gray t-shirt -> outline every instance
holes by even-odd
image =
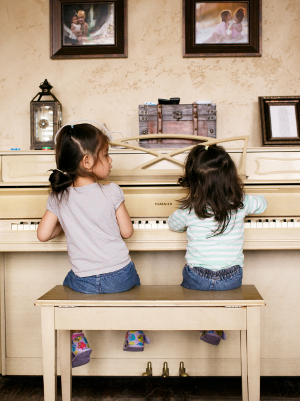
[[[117,185],[113,183],[106,185],[102,185],[94,183],[89,185],[80,187],[72,187],[68,188],[68,198],[64,197],[61,201],[54,195],[50,194],[47,201],[47,209],[56,215],[65,233],[69,258],[74,273],[80,277],[84,277],[112,272],[120,269],[126,266],[130,261],[129,252],[124,241],[121,236],[115,213],[118,208],[124,200],[124,195],[122,189]]]

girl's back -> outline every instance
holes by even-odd
[[[218,223],[213,216],[201,219],[197,216],[194,210],[182,209],[178,209],[169,219],[169,225],[171,229],[176,229],[176,231],[182,231],[187,230],[187,235],[188,243],[186,255],[186,260],[188,264],[202,267],[207,269],[218,270],[228,268],[235,265],[243,265],[244,257],[243,253],[244,235],[244,219],[246,215],[254,213],[259,213],[263,212],[266,206],[265,200],[260,196],[253,196],[245,195],[243,203],[244,207],[232,212],[226,228],[222,234],[214,235],[218,228]]]
[[[119,186],[113,183],[105,185],[95,183],[79,187],[69,187],[67,196],[62,197],[57,197],[53,195],[48,198],[47,209],[54,213],[58,218],[65,234],[68,248],[69,257],[72,267],[73,272],[79,276],[79,277],[107,273],[118,270],[127,265],[130,261],[129,252],[121,236],[119,227],[116,216],[116,211],[124,201],[123,193]]]

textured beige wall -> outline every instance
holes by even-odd
[[[136,136],[138,128],[138,105],[146,101],[156,101],[158,97],[180,96],[182,104],[192,102],[197,99],[212,99],[217,105],[217,118],[218,138],[246,134],[251,135],[250,146],[262,146],[258,96],[277,95],[299,95],[300,33],[300,0],[263,0],[262,19],[263,56],[250,58],[182,58],[182,0],[128,0],[128,41],[129,57],[125,59],[51,60],[49,48],[49,0],[0,0],[0,7],[2,16],[0,50],[1,57],[0,72],[1,100],[0,150],[8,150],[12,147],[19,147],[23,150],[29,149],[30,135],[29,103],[39,90],[38,86],[46,77],[54,87],[53,92],[63,105],[63,123],[74,119],[87,118],[106,123],[110,130],[125,132]]]

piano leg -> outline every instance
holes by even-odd
[[[55,327],[55,318],[54,307],[42,307],[41,310],[42,342],[43,356],[43,366],[44,388],[44,401],[57,401],[57,339]]]

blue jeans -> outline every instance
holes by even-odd
[[[189,289],[205,291],[218,291],[231,290],[240,287],[242,284],[243,272],[242,267],[237,265],[229,268],[216,271],[211,270],[200,267],[192,267],[186,264],[182,272],[183,276],[183,280],[181,286]]]
[[[116,293],[123,292],[127,291],[136,285],[140,285],[140,280],[136,270],[133,262],[132,261],[123,268],[113,272],[90,276],[88,277],[79,277],[70,270],[64,280],[63,285],[69,286],[73,290],[78,292],[91,294],[112,293]]]

